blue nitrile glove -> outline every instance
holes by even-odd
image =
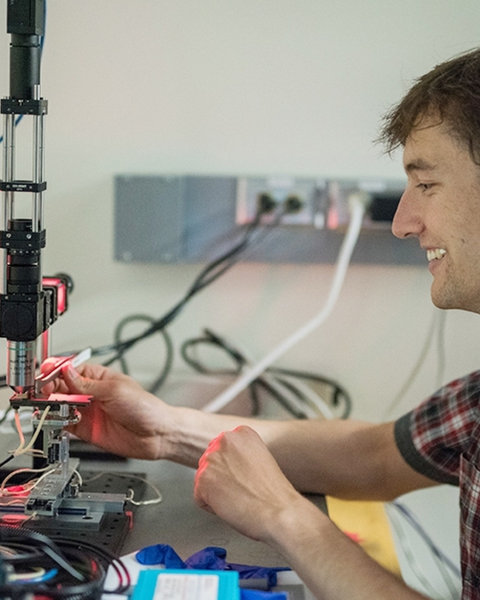
[[[222,547],[211,547],[207,547],[188,558],[185,562],[188,568],[220,570],[233,570],[239,572],[239,579],[267,579],[269,589],[277,584],[277,572],[281,571],[290,570],[288,567],[264,567],[230,563],[226,561],[227,551]]]
[[[239,579],[262,579],[266,580],[268,589],[277,585],[277,572],[281,571],[290,570],[288,567],[264,567],[230,563],[226,562],[226,549],[219,547],[207,547],[200,551],[194,554],[183,562],[170,545],[159,544],[144,548],[136,554],[137,561],[145,565],[163,564],[167,568],[183,569],[186,568],[212,570],[233,570],[239,572]]]
[[[165,565],[166,568],[175,569],[185,569],[187,566],[173,549],[171,546],[163,544],[158,544],[146,547],[136,553],[135,558],[140,564],[147,565]]]
[[[288,592],[283,592],[262,591],[251,589],[244,589],[240,588],[240,600],[288,600]]]

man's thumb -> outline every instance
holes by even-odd
[[[65,382],[69,390],[76,393],[87,394],[93,391],[88,389],[91,383],[88,379],[81,377],[70,362],[63,367],[62,371],[62,375]]]

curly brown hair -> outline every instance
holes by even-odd
[[[391,153],[400,146],[404,146],[407,139],[414,128],[422,126],[422,121],[428,121],[427,126],[442,124],[447,125],[449,133],[466,145],[475,163],[480,165],[480,49],[474,49],[440,64],[428,73],[418,79],[401,101],[388,112],[384,117],[379,139],[385,146],[387,152]]]

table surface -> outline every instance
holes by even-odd
[[[134,525],[125,542],[122,554],[128,554],[149,545],[160,544],[169,544],[183,560],[207,546],[220,546],[227,551],[227,562],[270,567],[287,566],[283,557],[267,545],[250,539],[237,532],[218,517],[197,507],[193,500],[193,486],[195,470],[166,461],[145,461],[129,460],[124,466],[125,470],[146,473],[148,481],[154,484],[161,492],[163,498],[162,503],[137,507],[134,518]],[[284,573],[279,575],[279,584],[275,590],[288,592],[290,600],[314,600],[312,596],[295,574]],[[312,495],[308,498],[323,511],[327,511],[325,497]],[[145,496],[154,495],[153,490],[147,490]],[[111,470],[119,470],[117,465],[111,465]]]
[[[126,554],[144,547],[155,544],[169,544],[183,560],[207,546],[219,546],[227,549],[227,561],[232,562],[266,566],[285,566],[285,561],[279,554],[263,543],[251,540],[236,531],[215,515],[197,507],[193,500],[193,485],[195,470],[166,461],[149,461],[129,460],[123,463],[102,464],[89,462],[82,463],[82,467],[87,469],[134,472],[146,474],[147,480],[156,486],[162,494],[162,503],[142,506],[135,509],[133,528],[128,535],[121,554]],[[323,510],[327,511],[324,496],[311,496],[310,499]],[[156,496],[154,491],[147,487],[145,499]]]
[[[134,510],[133,525],[127,535],[119,555],[129,555],[144,547],[156,544],[169,544],[183,560],[207,546],[218,546],[226,549],[228,562],[269,567],[280,567],[287,566],[283,557],[267,545],[250,539],[237,532],[218,517],[196,506],[193,499],[193,487],[195,470],[169,461],[113,460],[88,460],[82,459],[80,463],[79,471],[114,473],[131,473],[145,475],[147,481],[157,487],[162,495],[162,501],[157,504],[137,506]],[[281,585],[278,589],[288,590],[292,600],[304,600],[310,594],[298,579]],[[0,437],[0,457],[19,443],[15,434],[2,433]],[[322,510],[327,513],[325,497],[313,495],[308,498]],[[143,500],[155,497],[155,491],[147,485]],[[11,468],[15,469],[29,464],[18,464],[16,459]],[[20,463],[31,462],[28,457],[20,457]],[[127,510],[132,507],[127,504]]]
[[[168,544],[172,547],[183,560],[207,546],[219,546],[227,549],[227,561],[264,566],[285,566],[285,561],[278,553],[263,543],[251,540],[236,531],[218,517],[196,506],[193,499],[194,469],[166,461],[120,460],[82,460],[80,462],[80,471],[116,472],[145,474],[147,481],[159,488],[163,499],[159,504],[145,505],[134,508],[134,523],[125,540],[121,554],[127,554],[152,544]],[[16,434],[3,433],[0,437],[0,455],[2,456],[17,445]],[[309,496],[318,507],[326,512],[326,503],[323,496]],[[11,463],[11,470],[26,465],[24,461],[32,461],[27,457],[20,457]],[[144,499],[155,498],[155,492],[147,486]]]

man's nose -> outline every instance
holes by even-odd
[[[419,213],[415,208],[416,205],[412,197],[412,192],[407,188],[404,192],[397,207],[392,224],[392,233],[398,238],[403,239],[412,236],[418,236],[423,228],[423,222]]]

